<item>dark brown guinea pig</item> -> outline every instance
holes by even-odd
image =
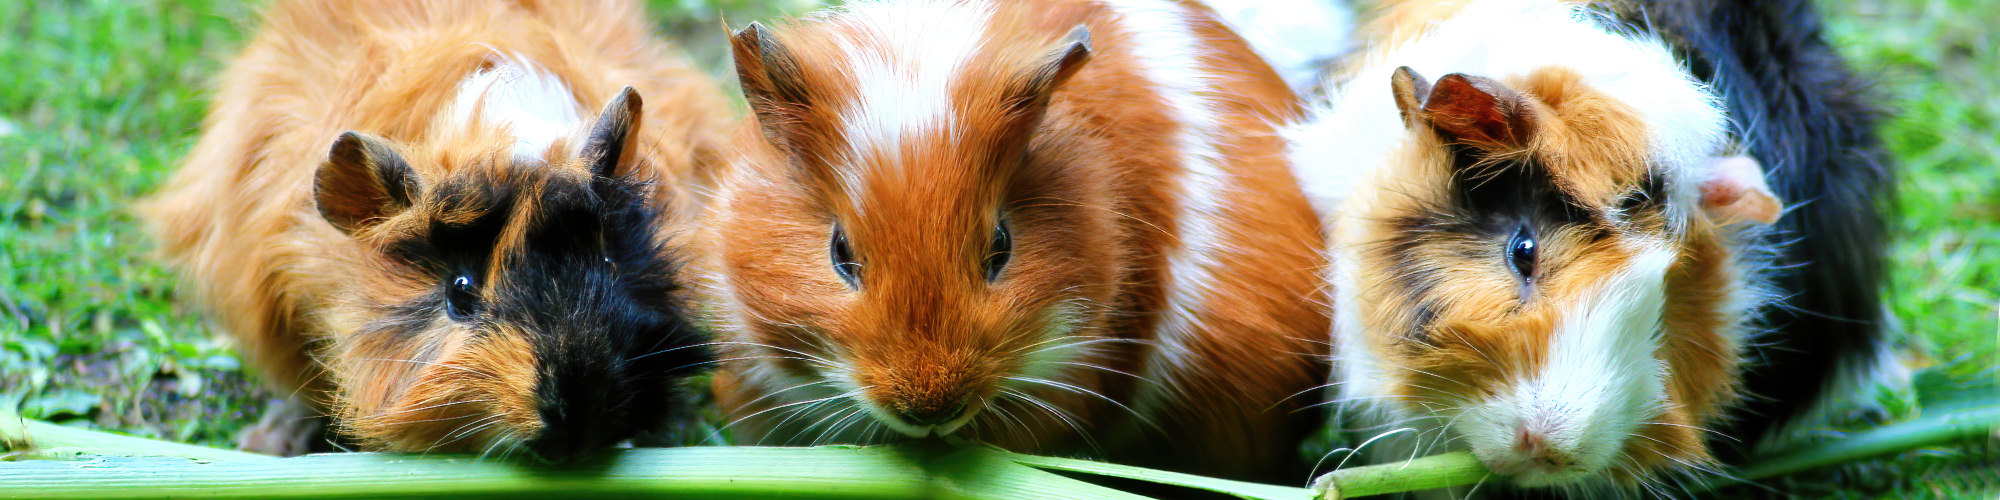
[[[283,393],[299,393],[314,411],[334,414],[336,429],[371,450],[462,451],[507,455],[520,448],[551,461],[611,445],[664,423],[677,379],[707,358],[696,331],[684,323],[677,295],[679,200],[694,164],[711,155],[717,129],[729,119],[714,86],[648,35],[639,6],[623,1],[533,3],[293,0],[271,5],[265,26],[226,74],[202,137],[171,184],[142,209],[163,241],[164,251],[241,344],[245,355]],[[664,105],[642,113],[641,95]],[[292,444],[260,451],[297,454]]]
[[[850,443],[939,436],[979,440],[1026,452],[1098,455],[1109,459],[1235,477],[1281,480],[1308,417],[1295,395],[1319,383],[1326,315],[1320,301],[1317,220],[1284,165],[1272,122],[1298,109],[1284,83],[1203,7],[1192,2],[1042,0],[1022,2],[858,1],[774,30],[753,24],[734,37],[737,70],[759,123],[744,129],[703,228],[701,294],[723,342],[716,389],[739,443]]]

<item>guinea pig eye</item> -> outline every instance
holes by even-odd
[[[1513,272],[1524,281],[1531,280],[1534,274],[1537,257],[1538,244],[1528,228],[1524,226],[1515,233],[1507,244],[1506,257],[1508,264]]]
[[[447,312],[452,318],[462,321],[468,319],[471,315],[476,313],[479,305],[479,292],[476,284],[470,276],[461,274],[453,278],[447,286],[446,294]]]
[[[830,244],[830,255],[833,269],[850,288],[859,289],[859,274],[861,270],[861,265],[855,258],[842,228],[837,224],[833,231]]]
[[[1007,224],[1003,219],[996,227],[991,241],[991,245],[985,261],[986,280],[995,282],[1010,259],[1012,246],[1011,235]]]

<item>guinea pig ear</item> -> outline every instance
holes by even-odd
[[[1453,73],[1445,76],[1432,85],[1421,109],[1420,117],[1441,132],[1453,138],[1484,149],[1501,149],[1518,147],[1526,143],[1534,124],[1534,111],[1521,94],[1492,79]]]
[[[627,86],[606,105],[582,146],[578,156],[590,169],[593,174],[600,177],[614,177],[621,162],[634,157],[637,140],[633,140],[642,114],[643,101],[633,87]]]
[[[1011,111],[1021,114],[1031,114],[1036,119],[1045,108],[1053,91],[1078,71],[1091,56],[1091,36],[1086,25],[1078,25],[1066,34],[1054,49],[1043,55],[1026,71],[1019,75],[1007,86]]]
[[[1398,68],[1392,76],[1392,93],[1400,113],[1407,124],[1415,124],[1424,102],[1431,92],[1431,85],[1429,81],[1408,66]]]
[[[1766,183],[1761,164],[1754,159],[1743,155],[1716,157],[1710,161],[1707,178],[1700,184],[1700,207],[1717,223],[1727,225],[1746,222],[1767,225],[1775,223],[1782,213],[1782,204]]]
[[[997,151],[1014,152],[1024,147],[1045,114],[1053,92],[1083,67],[1090,57],[1092,50],[1089,31],[1085,25],[1078,25],[1066,34],[1054,47],[1033,60],[1025,70],[1021,70],[1005,82],[1001,90],[1004,94],[1004,134],[999,138]]]
[[[319,212],[330,223],[349,235],[366,227],[374,221],[393,215],[409,208],[420,191],[420,179],[392,145],[381,139],[349,130],[339,136],[332,145],[327,162],[317,170],[315,180],[315,199]]]
[[[781,148],[789,148],[795,140],[785,129],[799,112],[810,105],[803,80],[803,74],[796,60],[771,32],[761,24],[754,21],[731,37],[733,57],[743,93],[755,115],[766,138]]]

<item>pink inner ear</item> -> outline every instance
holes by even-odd
[[[1774,224],[1782,212],[1782,205],[1765,181],[1762,167],[1756,160],[1744,155],[1735,155],[1711,159],[1708,177],[1701,185],[1701,206],[1716,222],[1726,225],[1742,222],[1753,222],[1765,225]]]

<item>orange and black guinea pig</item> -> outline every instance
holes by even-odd
[[[332,353],[352,399],[341,402],[344,426],[363,439],[393,449],[426,449],[477,436],[490,447],[523,446],[540,457],[556,460],[621,441],[657,426],[667,414],[675,379],[704,364],[709,356],[674,300],[676,255],[651,229],[663,226],[661,210],[647,200],[647,184],[615,173],[639,103],[630,92],[611,105],[581,150],[582,168],[553,168],[541,161],[499,156],[430,180],[419,174],[398,147],[380,139],[349,132],[334,144],[329,162],[318,172],[317,197],[321,213],[375,254],[364,278],[373,292],[351,304],[369,319]]]
[[[508,454],[522,450],[552,460],[620,442],[673,419],[676,380],[708,360],[702,335],[683,321],[677,273],[702,168],[733,119],[719,88],[654,35],[639,1],[513,2],[471,0],[282,0],[263,11],[264,25],[221,74],[200,138],[169,183],[138,208],[160,242],[161,252],[275,393],[296,395],[285,410],[271,413],[242,440],[246,448],[273,454],[302,454],[320,434],[290,415],[326,415],[340,435],[368,450]]]

